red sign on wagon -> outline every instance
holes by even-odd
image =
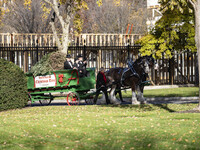
[[[50,75],[40,76],[36,76],[34,80],[34,84],[35,88],[46,87],[50,87],[58,85],[57,84],[56,79],[56,75],[54,74]]]

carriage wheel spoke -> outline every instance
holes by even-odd
[[[67,102],[69,106],[78,105],[79,105],[79,101],[80,101],[77,93],[72,92],[68,94],[67,97]]]

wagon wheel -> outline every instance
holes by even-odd
[[[53,99],[51,97],[51,93],[49,93],[50,98],[49,99],[39,100],[40,104],[43,106],[48,106],[51,102]]]
[[[39,100],[40,104],[43,106],[48,106],[51,102],[53,100],[49,99],[44,99],[46,100]]]
[[[95,104],[94,103],[94,98],[95,97],[91,96],[90,97],[85,99],[85,103],[89,105]]]
[[[72,92],[68,94],[67,95],[67,102],[69,106],[75,105],[79,105],[80,101],[79,97],[77,93]]]

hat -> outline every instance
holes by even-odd
[[[80,53],[77,57],[78,58],[83,57]]]
[[[71,56],[72,55],[68,54],[67,53],[66,58],[71,58]]]
[[[104,71],[105,69],[106,68],[102,67],[98,70],[100,71]]]

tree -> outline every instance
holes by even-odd
[[[96,5],[96,1],[87,0],[89,9],[81,12],[81,17],[82,17],[84,21],[83,26],[83,32],[90,33],[126,33],[126,28],[128,24],[133,24],[132,33],[145,34],[147,30],[146,24],[147,14],[147,6],[146,1],[142,1],[136,0],[135,1],[129,0],[121,0],[120,3],[115,3],[118,1],[108,0],[104,0],[102,5],[100,7]]]
[[[182,41],[187,43],[184,47],[184,48],[188,48],[194,51],[197,48],[198,60],[200,60],[200,15],[199,17],[200,11],[200,0],[158,0],[161,5],[161,9],[164,17],[161,18],[157,24],[154,31],[151,35],[144,37],[144,42],[140,41],[144,47],[142,48],[142,52],[147,53],[147,52],[151,53],[155,52],[155,55],[159,57],[161,53],[166,53],[164,54],[172,58],[172,49],[177,46],[181,47],[180,42],[176,42],[177,40]],[[199,104],[197,109],[200,110],[200,82],[199,85]],[[200,61],[198,61],[198,66],[200,67]],[[178,33],[187,33],[185,34],[179,34],[178,36]],[[153,50],[149,49],[153,47]],[[200,69],[199,70],[199,76],[200,74]],[[147,44],[144,43],[145,40]],[[175,43],[180,43],[176,45]],[[199,82],[200,80],[200,75],[199,77]],[[166,13],[167,15],[164,14]]]
[[[150,33],[149,35],[145,36],[141,39],[139,41],[143,47],[140,50],[143,55],[149,54],[148,55],[153,53],[156,57],[161,58],[163,53],[166,59],[167,58],[172,58],[174,53],[174,50],[178,51],[182,50],[189,49],[193,52],[197,51],[196,50],[194,35],[195,34],[194,25],[194,16],[193,12],[190,11],[192,7],[191,5],[186,7],[183,7],[183,11],[182,13],[177,9],[176,8],[172,10],[169,9],[165,10],[166,9],[166,5],[165,3],[161,3],[161,10],[163,14],[160,20],[157,21],[155,27]]]
[[[11,3],[7,3],[6,8],[4,8],[8,10],[7,13],[5,13],[3,18],[2,21],[4,25],[2,30],[5,32],[10,32],[29,33],[47,33],[51,32],[50,24],[49,23],[51,20],[51,15],[45,16],[45,17],[40,14],[43,14],[43,11],[40,4],[43,1],[41,0],[33,0],[31,5],[30,8],[24,7],[24,2],[20,0],[16,0]],[[50,12],[51,14],[53,13],[51,12]]]
[[[65,54],[67,53],[69,42],[69,28],[72,17],[74,16],[76,22],[75,25],[78,29],[81,24],[79,23],[80,19],[79,21],[80,18],[77,12],[81,10],[82,9],[87,9],[87,3],[83,0],[43,0],[42,7],[46,15],[49,15],[52,10],[53,12],[52,20],[50,23],[52,30],[53,33],[59,50]],[[58,35],[58,32],[55,25],[55,17],[57,17],[61,27],[62,38],[60,39]],[[25,5],[27,6],[31,6],[32,0],[25,0]]]
[[[200,112],[200,15],[199,17],[200,11],[200,0],[168,0],[167,3],[163,0],[160,0],[160,2],[166,3],[165,7],[167,11],[168,9],[173,10],[175,8],[176,8],[182,13],[184,12],[184,8],[189,6],[190,5],[191,5],[193,9],[190,9],[191,12],[194,12],[194,18],[195,34],[195,42],[197,50],[198,60],[199,76],[199,104],[197,108]]]
[[[198,56],[198,60],[199,76],[199,102],[198,109],[200,112],[200,15],[199,17],[200,11],[200,0],[195,0],[197,1],[193,0],[188,0],[192,5],[194,9],[195,19],[195,38],[197,49]]]

